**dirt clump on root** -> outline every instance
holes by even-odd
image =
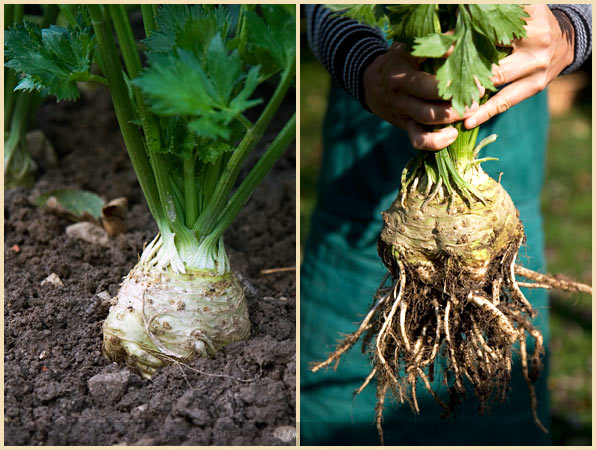
[[[280,271],[262,276],[262,270],[295,266],[295,149],[290,146],[224,237],[233,271],[238,274],[247,296],[251,333],[248,340],[227,346],[213,358],[199,358],[187,365],[172,365],[159,370],[150,381],[143,380],[138,373],[122,364],[111,363],[101,353],[102,336],[101,327],[123,278],[137,262],[144,242],[150,242],[158,231],[148,211],[122,141],[108,93],[102,89],[84,94],[80,101],[42,105],[37,122],[58,153],[59,166],[40,171],[37,182],[31,190],[20,188],[6,191],[5,198],[4,411],[4,444],[14,445],[293,445],[292,434],[279,432],[295,425],[295,271]],[[108,200],[124,196],[130,203],[126,232],[111,241],[107,249],[67,237],[65,229],[71,222],[31,205],[30,197],[60,187],[92,190]],[[275,120],[278,131],[295,110],[291,91]],[[63,287],[40,283],[54,272],[63,283]],[[273,134],[264,136],[264,146],[273,141]]]
[[[372,305],[357,331],[345,338],[327,360],[312,366],[313,372],[338,361],[342,355],[363,336],[363,351],[371,354],[372,370],[354,394],[358,394],[375,378],[377,383],[376,424],[382,444],[383,440],[382,419],[386,396],[390,392],[399,403],[409,403],[415,415],[420,412],[417,397],[417,386],[427,390],[444,410],[444,416],[451,414],[466,396],[465,379],[471,383],[478,401],[478,410],[481,415],[492,399],[505,400],[511,375],[513,345],[519,343],[522,371],[530,392],[532,414],[537,427],[547,432],[537,416],[534,383],[542,367],[541,358],[544,351],[541,333],[529,321],[536,313],[519,288],[515,276],[515,260],[524,238],[523,229],[509,195],[497,195],[495,204],[480,206],[466,215],[454,218],[440,203],[425,206],[436,209],[421,216],[422,197],[410,196],[417,205],[405,208],[400,196],[385,215],[385,227],[378,241],[378,251],[389,272],[377,292]],[[458,236],[454,236],[454,223],[477,220],[478,210],[495,226],[491,229],[466,226],[455,230],[462,235],[474,232],[483,238],[476,236],[472,246],[460,245]],[[442,398],[431,388],[436,376],[448,390],[448,398]],[[526,341],[528,337],[535,340],[534,353],[528,356]],[[434,240],[420,244],[422,237],[432,235]],[[493,180],[487,189],[500,189]],[[501,213],[502,206],[513,214]],[[387,287],[386,282],[390,277],[393,281]]]
[[[416,415],[420,412],[416,394],[416,386],[423,386],[444,409],[445,416],[449,416],[466,396],[465,378],[473,385],[478,402],[478,412],[482,415],[492,397],[505,402],[511,375],[513,344],[520,341],[523,373],[530,391],[532,413],[537,426],[544,429],[536,414],[536,398],[533,385],[542,367],[541,358],[544,352],[541,333],[527,320],[536,314],[516,284],[513,269],[519,243],[513,243],[491,261],[484,279],[480,281],[461,277],[462,270],[456,257],[450,260],[448,256],[443,261],[442,285],[423,283],[418,276],[420,267],[410,267],[403,261],[397,260],[399,270],[392,286],[379,288],[376,299],[382,302],[375,319],[364,336],[364,346],[370,354],[377,383],[377,397],[376,416],[377,426],[382,442],[382,414],[386,394],[390,391],[400,403],[408,402]],[[447,362],[440,375],[443,385],[448,386],[448,380],[453,380],[448,390],[449,398],[441,399],[431,386],[436,375],[435,367],[439,358]],[[534,353],[528,358],[526,351],[526,331],[536,342]],[[358,392],[371,380],[367,379]]]

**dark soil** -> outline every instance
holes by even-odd
[[[5,299],[4,312],[5,334],[5,445],[271,445],[294,444],[295,404],[295,271],[262,274],[263,269],[295,266],[295,147],[289,148],[225,236],[232,267],[245,285],[252,325],[251,337],[245,342],[229,345],[213,359],[198,359],[186,366],[170,366],[161,370],[149,381],[144,380],[133,370],[111,362],[101,354],[102,322],[108,315],[109,298],[116,295],[121,280],[136,263],[144,243],[151,241],[157,231],[145,203],[128,159],[106,91],[86,92],[78,102],[42,105],[37,124],[52,142],[59,156],[59,167],[42,169],[33,189],[16,189],[5,192]],[[129,198],[128,231],[114,239],[108,249],[67,237],[64,230],[71,222],[31,205],[32,197],[47,190],[68,187],[92,190],[108,200],[123,196]],[[273,128],[280,129],[294,110],[294,92],[290,92]],[[61,278],[64,288],[40,283],[53,272]],[[266,135],[262,143],[271,143],[274,134]]]

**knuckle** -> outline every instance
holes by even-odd
[[[421,150],[425,148],[425,139],[423,135],[419,133],[410,133],[410,138],[412,146],[416,149]]]
[[[541,53],[535,56],[535,60],[536,68],[539,70],[546,70],[550,64],[551,60],[550,56],[545,52],[541,52]]]
[[[537,92],[539,92],[543,90],[547,87],[548,83],[548,76],[546,72],[542,74],[541,74],[536,84]]]
[[[421,141],[421,139],[416,137],[417,138],[411,138],[411,144],[414,149],[421,150],[423,149]]]
[[[502,67],[498,65],[494,67],[493,74],[494,83],[498,85],[504,84],[506,81],[506,76],[505,69]]]
[[[501,96],[496,102],[494,106],[495,114],[492,115],[500,114],[506,111],[513,106],[513,104],[510,98],[505,96]]]
[[[552,34],[548,28],[544,28],[540,30],[535,34],[534,38],[536,42],[536,44],[542,47],[550,47],[553,41],[553,37]]]
[[[395,92],[401,91],[404,85],[404,81],[405,77],[404,74],[395,74],[390,77],[389,84],[391,90]]]
[[[412,119],[419,123],[424,124],[430,124],[434,123],[434,112],[430,111],[425,108],[410,108],[410,112],[409,114]]]

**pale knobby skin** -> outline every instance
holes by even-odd
[[[128,365],[136,367],[144,378],[150,378],[158,368],[175,361],[188,361],[200,356],[211,356],[228,344],[246,339],[251,331],[246,298],[242,287],[226,263],[223,271],[184,267],[183,272],[173,269],[172,264],[162,267],[156,255],[162,249],[160,235],[145,250],[139,262],[125,278],[103,325],[103,351],[110,359],[118,361],[125,360]]]
[[[425,205],[430,190],[433,184],[425,173],[421,180],[406,193],[402,191],[387,211],[383,212],[384,226],[379,239],[392,249],[392,258],[400,258],[409,266],[416,269],[418,275],[423,282],[431,283],[439,275],[436,261],[440,260],[442,255],[458,258],[465,277],[478,281],[483,280],[491,260],[513,242],[518,242],[522,235],[517,211],[510,197],[500,184],[488,176],[478,165],[465,172],[464,179],[476,188],[485,200],[485,203],[477,201],[468,206],[458,194],[450,198],[447,192],[441,186],[436,197]],[[392,267],[391,261],[384,261],[388,267]]]

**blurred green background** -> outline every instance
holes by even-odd
[[[583,71],[574,75],[561,77],[549,89],[551,120],[545,185],[543,192],[543,208],[549,273],[563,273],[576,280],[591,284],[592,225],[591,148],[591,74]],[[592,445],[591,361],[592,324],[591,299],[588,295],[552,293],[551,298],[551,360],[549,384],[553,419],[551,431],[554,445]],[[302,247],[308,234],[310,217],[316,201],[316,185],[322,150],[321,131],[331,80],[325,69],[313,56],[308,47],[302,22],[300,75],[301,79],[300,100],[301,109],[300,182],[300,240]],[[583,66],[591,68],[591,59]]]

